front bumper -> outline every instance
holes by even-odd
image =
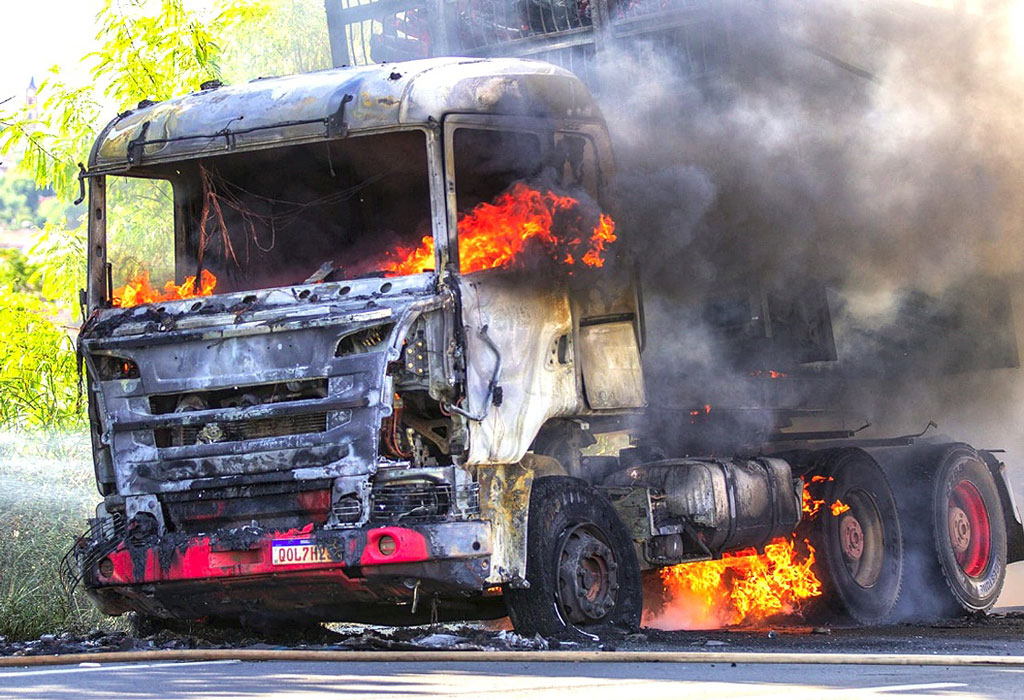
[[[106,556],[84,556],[90,563],[82,572],[86,589],[107,615],[133,611],[176,619],[246,615],[346,621],[374,621],[382,619],[376,608],[393,606],[422,597],[463,597],[481,594],[487,589],[492,547],[489,521],[462,521],[402,527],[391,526],[349,530],[329,530],[312,527],[275,532],[249,527],[196,536],[169,534],[141,539],[131,532],[113,546],[105,544]],[[278,564],[273,563],[273,544],[285,540],[313,543],[330,561]],[[394,550],[382,552],[380,541],[387,536],[395,543]]]

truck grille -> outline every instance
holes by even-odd
[[[325,398],[328,392],[327,378],[319,378],[306,380],[260,384],[222,389],[174,394],[164,394],[151,396],[149,400],[152,415],[188,412],[211,409],[244,407]]]
[[[161,448],[186,446],[207,443],[232,442],[272,437],[325,432],[327,427],[327,414],[323,412],[313,414],[275,418],[212,422],[205,425],[195,425],[158,429],[154,431],[156,446]]]
[[[456,512],[465,516],[479,513],[479,484],[470,484],[457,489],[449,484],[438,484],[430,482],[408,482],[395,484],[386,484],[374,487],[372,496],[371,521],[378,522],[443,519]],[[459,509],[460,501],[464,506]]]

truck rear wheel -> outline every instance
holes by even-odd
[[[633,544],[625,527],[606,498],[581,480],[568,477],[554,476],[535,480],[531,494],[527,538],[527,588],[506,587],[504,595],[510,618],[517,632],[524,635],[559,636],[569,634],[593,636],[609,626],[633,629],[639,625],[642,607],[640,574]]]
[[[830,463],[823,473],[832,481],[826,481],[823,493],[825,502],[818,513],[815,543],[819,545],[824,570],[823,585],[828,602],[861,624],[876,624],[888,618],[900,595],[903,566],[903,546],[900,524],[893,493],[881,468],[870,456],[858,449],[840,452]]]
[[[942,457],[932,477],[930,516],[916,520],[920,527],[930,527],[935,557],[925,575],[932,583],[940,603],[939,613],[956,613],[984,611],[993,605],[1001,592],[1005,576],[1007,536],[998,491],[992,474],[973,449],[961,444],[949,449]]]

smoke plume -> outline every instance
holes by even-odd
[[[736,288],[768,290],[765,298],[802,289],[812,279],[827,289],[838,362],[802,362],[792,367],[766,366],[781,354],[766,354],[760,369],[793,371],[785,406],[839,408],[833,418],[846,429],[872,423],[864,437],[913,433],[934,419],[945,434],[984,448],[1002,448],[1020,499],[1024,475],[1024,444],[1019,431],[1024,386],[1014,350],[1024,306],[1024,142],[1018,124],[1024,97],[1024,11],[1018,2],[787,1],[761,4],[734,0],[721,3],[710,33],[684,51],[679,42],[632,41],[599,53],[598,92],[618,154],[619,223],[631,238],[643,273],[647,308],[649,385],[653,400],[741,408],[764,404],[763,382],[750,387],[750,363],[740,363],[701,299]],[[1024,605],[1023,577],[1011,566],[1002,603]],[[748,412],[736,420],[754,432],[764,427]],[[794,378],[812,376],[830,381],[800,383]]]

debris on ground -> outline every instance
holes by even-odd
[[[551,649],[567,650],[696,651],[723,648],[737,652],[762,651],[819,651],[865,653],[890,653],[897,648],[906,653],[955,653],[1024,655],[1024,612],[1011,611],[935,624],[899,624],[868,628],[816,627],[731,628],[699,631],[667,631],[645,628],[641,633],[610,629],[598,639],[561,640],[522,636],[498,623],[451,623],[403,627],[345,624],[299,627],[271,632],[224,626],[173,623],[150,634],[91,630],[84,634],[46,634],[34,640],[12,641],[0,635],[0,656],[30,656],[79,653],[192,649],[253,649],[435,651],[529,651]]]

